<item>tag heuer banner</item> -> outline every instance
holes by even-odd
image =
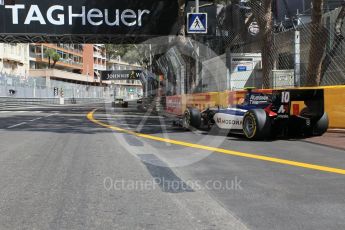
[[[174,26],[177,21],[178,10],[177,1],[167,0],[48,0],[12,0],[0,6],[0,34],[23,35],[46,35],[50,36],[73,35],[117,36],[125,35],[132,36],[154,36],[175,34],[173,30]]]
[[[116,70],[112,71],[102,71],[101,73],[101,77],[102,81],[121,80],[140,80],[141,78],[142,71],[140,70]]]

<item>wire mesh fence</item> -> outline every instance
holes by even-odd
[[[183,49],[174,48],[175,53],[183,53],[183,50],[194,49],[189,60],[185,59],[178,54],[179,68],[174,67],[174,62],[168,52],[157,62],[168,63],[166,68],[161,68],[161,72],[167,75],[169,92],[171,91],[181,95],[179,88],[185,88],[184,93],[193,93],[229,90],[239,90],[247,87],[264,88],[273,88],[309,86],[345,85],[345,55],[344,32],[345,6],[343,1],[332,5],[332,8],[314,5],[307,13],[292,15],[289,6],[294,4],[285,0],[285,5],[287,14],[285,19],[279,19],[274,11],[274,1],[264,0],[258,1],[233,1],[222,8],[217,5],[217,20],[215,33],[205,36],[187,36],[187,41]],[[195,45],[195,41],[202,43],[203,47]],[[196,62],[200,62],[198,71],[197,67]],[[202,76],[196,77],[197,71]]]
[[[265,88],[307,86],[345,85],[345,64],[344,60],[345,54],[344,37],[342,34],[344,30],[345,6],[339,3],[339,7],[333,10],[320,9],[320,17],[314,12],[305,19],[299,17],[291,18],[288,25],[281,23],[274,24],[273,21],[264,21],[269,17],[275,18],[264,10],[264,2],[259,6],[255,7],[249,4],[250,8],[246,8],[246,11],[239,9],[242,13],[243,21],[243,28],[236,31],[233,37],[223,37],[228,43],[230,49],[229,56],[235,56],[235,60],[231,58],[231,75],[232,81],[236,83],[232,88],[240,87],[251,84],[255,87]],[[262,83],[262,86],[251,83],[253,75],[257,81]],[[261,54],[261,60],[254,61],[253,54]]]

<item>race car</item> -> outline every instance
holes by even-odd
[[[324,93],[322,89],[300,89],[278,90],[266,91],[262,92],[248,89],[244,98],[239,100],[239,104],[233,105],[226,108],[208,108],[200,112],[197,108],[188,107],[180,121],[181,126],[187,129],[191,129],[195,128],[209,130],[214,132],[222,131],[222,133],[239,133],[244,134],[246,138],[253,140],[266,139],[281,136],[318,136],[322,135],[327,131],[329,124],[328,116],[324,109]]]
[[[124,101],[123,99],[117,98],[112,102],[112,107],[115,108],[128,108],[128,102]]]

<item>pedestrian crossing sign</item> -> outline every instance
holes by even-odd
[[[192,34],[207,34],[207,13],[188,13],[187,16],[187,33]]]

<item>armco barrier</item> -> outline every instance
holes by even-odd
[[[24,98],[6,97],[0,97],[0,101],[3,106],[20,105],[31,105],[48,104],[59,104],[59,98]]]
[[[215,92],[198,94],[178,96],[173,96],[167,97],[167,112],[173,114],[177,115],[181,115],[186,107],[186,106],[190,106],[202,109],[215,106],[226,107],[232,104],[238,103],[241,98],[245,95],[245,91],[226,91],[224,92]],[[330,122],[330,128],[336,128],[345,129],[345,86],[331,86],[329,87],[305,88],[306,89],[324,89],[325,111],[328,113]],[[270,92],[272,90],[263,90],[264,92],[266,91]]]
[[[9,106],[22,105],[56,105],[60,104],[60,99],[58,98],[25,98],[5,97],[0,97],[0,102],[3,107]],[[65,98],[65,101],[64,99],[65,104],[78,104],[97,103],[102,103],[106,101],[104,99],[94,98]]]

